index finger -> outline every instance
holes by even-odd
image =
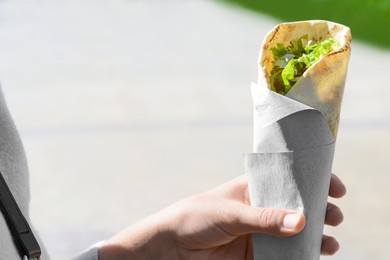
[[[331,176],[329,191],[329,196],[333,197],[334,198],[339,198],[343,197],[346,193],[346,188],[344,184],[342,182],[336,175],[332,173]]]

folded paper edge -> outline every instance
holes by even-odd
[[[256,113],[262,127],[265,127],[283,118],[300,111],[309,110],[317,110],[311,107],[287,97],[279,94],[270,90],[265,86],[260,85],[253,82],[251,84],[251,90],[253,102],[255,113]],[[284,106],[278,106],[282,102]],[[272,110],[272,114],[270,113]]]

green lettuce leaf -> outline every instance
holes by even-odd
[[[324,56],[334,51],[339,45],[332,37],[316,44],[313,40],[308,41],[308,35],[304,35],[295,41],[290,41],[290,46],[284,46],[284,44],[278,43],[271,51],[274,57],[273,68],[271,71],[270,81],[272,90],[280,94],[285,95],[294,85],[308,68]]]

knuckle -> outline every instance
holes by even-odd
[[[280,227],[282,219],[282,211],[278,209],[272,208],[266,208],[261,211],[261,212],[259,216],[259,221],[263,231],[270,232],[275,231],[280,229]]]

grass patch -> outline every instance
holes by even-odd
[[[265,0],[218,0],[220,1],[244,7],[255,11],[261,13],[267,14],[286,22],[293,21],[316,19],[327,20],[340,23],[349,26],[352,31],[353,38],[369,43],[381,48],[390,49],[390,30],[389,7],[389,0],[275,0],[271,1]]]

